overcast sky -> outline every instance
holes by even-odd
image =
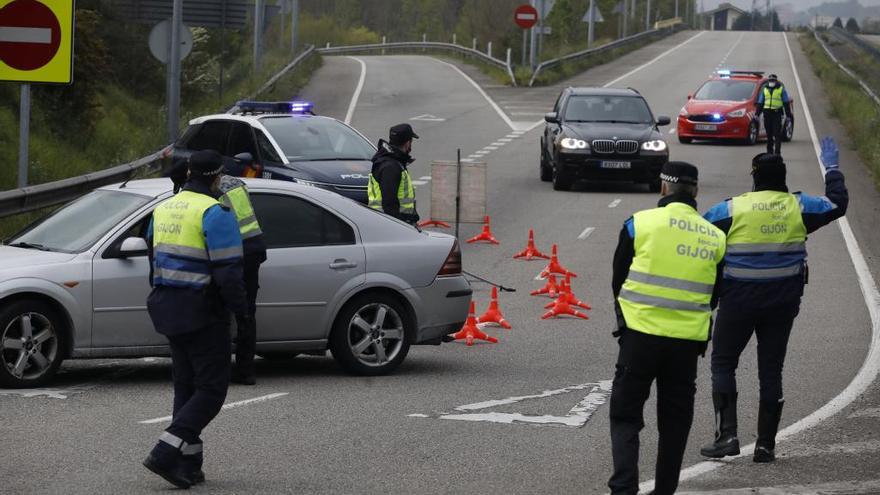
[[[840,0],[772,0],[771,4],[779,4],[788,3],[796,5],[799,10],[804,10],[810,7],[817,6],[828,1],[842,1]],[[744,9],[750,9],[752,4],[752,0],[702,0],[707,10],[715,8],[721,3],[726,1]],[[865,6],[876,5],[880,5],[880,0],[860,0],[860,3]],[[758,5],[762,7],[766,5],[766,0],[757,0]],[[701,0],[697,0],[698,5]]]

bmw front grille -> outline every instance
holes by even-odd
[[[617,153],[622,154],[632,154],[637,152],[639,147],[638,141],[632,140],[621,140],[617,141],[611,140],[593,140],[592,144],[592,148],[596,153],[607,154]]]

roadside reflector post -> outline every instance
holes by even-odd
[[[506,62],[509,67],[511,64],[511,60],[512,52],[511,48],[507,48],[506,53]]]
[[[472,49],[475,50],[477,49],[477,39],[475,36],[472,41]]]
[[[27,186],[28,182],[29,149],[29,131],[31,103],[30,92],[30,84],[25,83],[21,85],[20,106],[19,152],[18,171],[18,187],[22,188]]]
[[[492,58],[492,43],[490,40],[487,44],[487,53],[488,57]]]
[[[453,45],[457,45],[457,37],[456,33],[453,33],[452,38],[452,43]]]

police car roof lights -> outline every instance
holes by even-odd
[[[254,101],[243,100],[236,103],[233,113],[242,114],[309,114],[314,115],[314,104],[306,101],[280,101],[276,102]]]
[[[724,78],[728,78],[732,76],[740,76],[747,75],[759,77],[763,77],[764,71],[742,70],[719,69],[715,72],[719,77]]]

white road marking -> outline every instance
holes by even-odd
[[[480,158],[483,155],[491,153],[491,151],[481,150],[474,152],[474,155],[478,155]]]
[[[20,389],[0,390],[0,396],[19,396],[24,398],[43,397],[57,399],[66,399],[73,394],[85,391],[85,388],[74,388],[67,389],[52,389],[48,388],[26,389]]]
[[[361,70],[358,83],[354,92],[347,111],[344,121],[346,124],[350,124],[361,93],[364,85],[366,73],[366,64],[362,59],[355,57],[347,57],[360,63]]]
[[[52,30],[48,28],[22,27],[0,26],[0,42],[19,43],[47,44],[51,43]]]
[[[608,208],[616,208],[621,202],[622,201],[621,198],[615,198],[608,206]]]
[[[440,63],[448,66],[458,73],[470,83],[484,98],[508,126],[513,130],[517,130],[518,128],[492,98],[470,77],[453,64],[440,60],[432,58],[434,60]]]
[[[584,240],[591,235],[591,233],[596,229],[593,227],[586,227],[577,237],[578,240]]]
[[[511,115],[516,116],[541,116],[545,115],[546,112],[512,112]]]
[[[424,181],[428,181],[432,180],[432,178],[431,176],[423,176],[418,179]]]
[[[701,31],[679,44],[662,53],[653,59],[615,79],[607,83],[602,87],[609,87],[649,66],[697,38],[703,35],[707,31]]]
[[[676,129],[677,128],[674,127],[670,128],[669,133],[670,134],[671,134],[675,133]]]
[[[745,33],[744,31],[725,55],[719,64],[716,70],[722,68],[726,62],[729,57],[740,43],[744,37]]]
[[[868,388],[880,372],[880,293],[863,254],[845,215],[837,221],[844,239],[871,319],[872,331],[871,341],[867,355],[859,371],[846,388],[815,412],[778,432],[777,439],[779,441],[815,426],[839,412],[851,403]],[[821,164],[819,140],[791,49],[786,33],[782,33],[793,72],[800,101],[813,145],[820,171],[824,176],[824,171]],[[723,463],[704,461],[682,470],[679,478],[683,481],[711,471],[723,465]],[[751,455],[754,450],[754,443],[742,448],[739,457]],[[654,488],[652,480],[639,485],[642,490],[649,491]]]
[[[474,162],[474,159],[472,158],[462,158],[461,161],[467,163]]]
[[[287,391],[282,393],[275,393],[253,398],[222,405],[222,410],[226,410],[252,404],[259,403],[274,399],[288,395]],[[137,422],[141,424],[153,424],[171,421],[172,416],[165,416],[163,417],[155,418]]]
[[[596,383],[588,383],[566,387],[554,390],[546,390],[538,394],[512,397],[498,400],[492,400],[455,407],[456,413],[440,413],[435,415],[417,414],[410,414],[409,417],[417,417],[421,418],[432,417],[448,420],[467,421],[478,421],[507,424],[521,423],[547,425],[559,425],[579,428],[585,425],[600,406],[605,403],[611,392],[611,381],[607,380]],[[525,401],[547,398],[580,390],[589,390],[588,394],[567,412],[566,416],[542,415],[530,415],[519,413],[497,412],[471,412],[502,406],[507,406]]]
[[[509,134],[505,136],[505,138],[514,139],[521,137],[521,134]]]
[[[880,418],[880,408],[867,408],[869,409],[864,409],[856,411],[852,413],[847,417],[852,418]]]
[[[500,147],[503,146],[508,143],[500,141],[498,141],[491,143],[491,145],[492,146]]]
[[[424,114],[419,116],[410,118],[409,121],[425,121],[438,122],[442,122],[446,120],[445,118],[439,118],[431,114]]]
[[[504,137],[506,138],[499,138],[498,141],[500,143],[508,143],[512,141],[514,139],[512,138]]]
[[[516,136],[520,136],[526,133],[528,131],[516,130],[511,133],[512,134]]]
[[[681,495],[777,495],[781,494],[794,495],[826,495],[830,494],[841,495],[870,494],[880,489],[880,480],[869,480],[867,481],[840,481],[828,483],[821,483],[806,485],[784,485],[768,487],[758,487],[727,489],[717,489],[709,491],[689,491],[677,492]]]
[[[427,184],[427,181],[419,180],[413,180],[411,181],[413,185],[420,186]]]
[[[498,146],[488,145],[490,146],[486,146],[482,149],[486,150],[495,151],[493,150],[498,150],[499,148]]]

